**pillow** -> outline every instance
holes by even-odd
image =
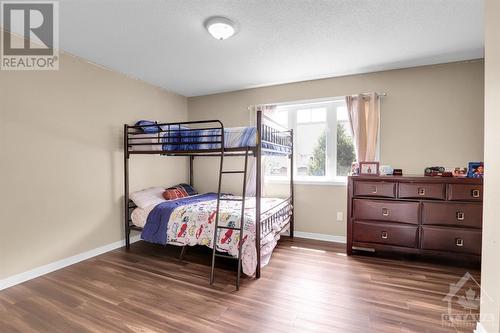
[[[166,200],[172,200],[198,194],[195,189],[191,186],[187,184],[180,184],[166,189],[163,193],[163,198]]]
[[[160,129],[159,126],[143,126],[146,125],[154,125],[158,123],[155,121],[144,120],[140,120],[134,125],[138,126],[142,126],[141,128],[144,133],[158,133]]]
[[[172,200],[186,197],[190,196],[181,188],[167,188],[163,193],[163,198],[166,200]]]
[[[139,191],[134,192],[130,194],[130,198],[138,207],[143,208],[151,205],[160,203],[165,201],[162,195],[165,190],[161,187],[153,187]]]
[[[199,194],[198,193],[191,185],[183,183],[180,184],[176,186],[181,187],[188,193],[189,196],[195,195]]]

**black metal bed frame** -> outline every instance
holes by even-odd
[[[275,237],[289,226],[290,237],[294,237],[294,200],[293,177],[293,130],[282,130],[280,125],[262,114],[262,111],[257,111],[256,142],[255,146],[233,148],[226,148],[224,141],[224,124],[219,120],[190,121],[171,123],[160,123],[152,125],[124,125],[124,217],[126,248],[130,250],[130,236],[131,230],[139,231],[143,229],[131,224],[131,211],[137,207],[129,198],[129,160],[131,155],[138,154],[173,156],[189,156],[189,181],[192,186],[194,178],[193,171],[194,159],[201,156],[220,157],[219,183],[216,219],[218,219],[219,211],[219,202],[221,195],[221,183],[223,158],[233,156],[244,156],[250,152],[256,159],[256,186],[255,243],[257,254],[257,264],[255,278],[261,278],[261,240],[273,232]],[[290,160],[290,196],[268,211],[261,212],[262,184],[262,154],[271,153],[277,155],[288,156]],[[194,145],[207,144],[212,146],[208,149],[186,150],[163,150],[164,145],[183,148],[187,144]],[[158,142],[140,142],[152,139],[152,135],[145,137],[144,127],[156,127]],[[286,222],[280,231],[273,230],[273,224],[278,218]],[[134,147],[159,145],[159,150],[134,150]],[[264,218],[265,214],[283,204],[282,208]],[[213,134],[206,134],[208,129],[216,132]],[[194,141],[185,142],[187,137]],[[270,148],[278,146],[281,150]],[[238,275],[237,288],[239,283],[239,273]],[[137,137],[138,133],[143,136]],[[216,247],[215,241],[212,246]],[[213,232],[217,233],[217,229]]]

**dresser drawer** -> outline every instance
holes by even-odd
[[[373,220],[397,222],[403,223],[418,224],[419,220],[419,202],[411,202],[378,200],[358,199],[353,199],[353,218],[356,220]]]
[[[465,253],[477,255],[481,255],[481,242],[482,240],[481,231],[477,230],[453,228],[422,226],[421,244],[421,249],[430,250]]]
[[[424,202],[422,212],[422,224],[459,226],[475,228],[482,228],[482,205],[474,203],[452,203]]]
[[[414,248],[417,247],[418,228],[417,226],[392,223],[368,222],[354,222],[353,227],[353,241],[358,242],[363,242],[384,244]]]
[[[405,183],[401,182],[403,183],[399,183],[399,198],[407,198],[430,199],[436,199],[443,200],[446,198],[445,193],[445,184],[418,183]]]
[[[448,184],[448,200],[463,201],[483,201],[483,185],[456,184]]]
[[[354,184],[354,196],[362,196],[385,197],[389,197],[393,198],[396,197],[396,183],[392,182],[377,182],[359,181],[355,181]]]

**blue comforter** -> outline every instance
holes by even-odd
[[[183,131],[189,129],[183,126],[180,130],[173,128],[171,132],[166,132],[161,140],[164,144],[162,149],[166,151],[177,150],[193,150],[216,149],[220,149],[221,144],[209,142],[220,141],[221,139],[221,129],[206,129]],[[233,128],[224,128],[224,136],[225,148],[252,147],[256,145],[256,127],[235,127]],[[173,143],[182,143],[180,144],[171,144]]]
[[[200,195],[167,201],[156,205],[149,214],[141,235],[141,239],[150,242],[164,245],[167,244],[167,229],[169,220],[172,213],[176,208],[205,201],[216,200],[218,195],[215,193],[207,193]]]

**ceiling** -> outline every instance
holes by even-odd
[[[60,0],[60,45],[62,49],[101,65],[185,96],[195,96],[268,85],[358,73],[464,60],[483,57],[483,0],[253,0]],[[213,15],[225,16],[238,23],[240,30],[234,37],[224,41],[215,40],[204,30],[203,21]]]

